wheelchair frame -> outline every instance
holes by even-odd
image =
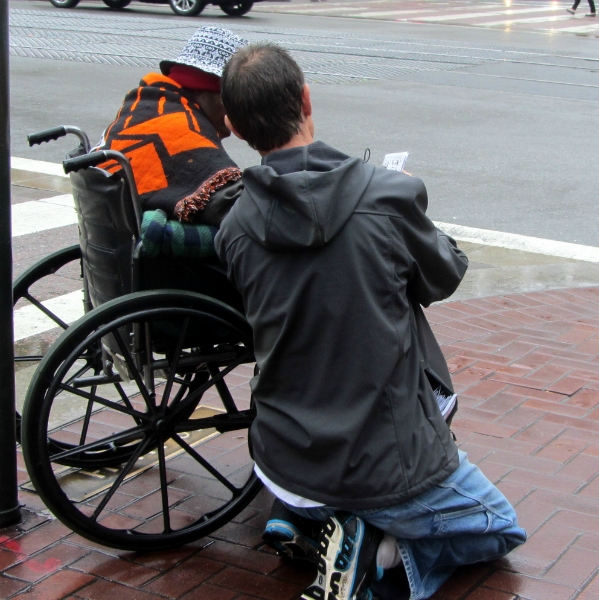
[[[66,525],[91,541],[126,550],[156,550],[187,543],[209,534],[232,519],[249,504],[263,486],[252,469],[247,434],[256,412],[251,397],[233,397],[227,382],[237,367],[254,362],[251,329],[240,309],[239,297],[218,265],[197,263],[198,279],[192,290],[147,288],[147,264],[140,241],[142,210],[128,158],[114,151],[89,152],[87,136],[76,127],[58,127],[29,136],[30,146],[74,133],[81,143],[64,163],[65,172],[90,171],[71,176],[80,226],[80,245],[62,249],[33,266],[14,282],[14,298],[29,300],[65,330],[44,356],[15,357],[15,361],[40,361],[27,392],[19,435],[31,481],[49,509]],[[86,315],[68,327],[28,291],[38,280],[73,261],[81,261]],[[98,254],[110,250],[112,226],[124,230],[111,251],[119,260],[106,263],[119,270],[124,260],[118,253],[129,243],[130,279],[110,288],[108,298],[101,296],[103,279],[98,274]],[[95,166],[113,158],[123,169],[113,176]],[[96,195],[88,182],[105,177],[108,186]],[[197,292],[205,277],[219,298]],[[89,242],[99,231],[110,242],[104,247]],[[128,223],[115,223],[120,217]]]

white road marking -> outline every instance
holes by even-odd
[[[590,262],[599,263],[599,247],[589,246],[464,226],[448,223],[436,222],[435,225],[459,241],[467,241],[492,246]],[[72,195],[65,194],[34,201],[12,205],[13,225],[13,237],[73,224],[77,222]],[[14,328],[15,342],[58,327],[55,323],[35,307],[30,305],[16,310],[14,314]],[[42,303],[66,323],[71,324],[83,315],[83,291],[78,291],[55,297]],[[12,157],[12,168],[46,174],[57,174],[60,165]],[[33,171],[33,166],[40,169]],[[25,165],[31,169],[23,169]]]
[[[559,30],[561,34],[561,32],[582,33],[588,33],[593,32],[599,30],[599,24],[595,24],[591,25],[579,26],[574,27],[560,28]]]
[[[500,25],[510,25],[515,24],[534,23],[551,22],[567,20],[571,18],[568,14],[564,16],[550,16],[530,18],[518,19],[512,19],[496,21],[486,22],[481,25],[485,27],[490,27]]]
[[[429,21],[441,21],[458,20],[474,18],[480,18],[490,16],[506,16],[515,15],[523,13],[546,12],[560,10],[564,10],[564,6],[550,6],[548,7],[527,8],[523,9],[507,10],[496,12],[486,12],[466,13],[451,15],[441,15],[437,17],[424,17],[420,20]]]
[[[11,206],[12,218],[12,238],[77,223],[77,215],[74,208],[73,198],[71,194],[65,194],[36,201],[32,201],[15,204]]]
[[[14,311],[14,338],[15,342],[21,340],[37,335],[55,328],[59,326],[36,307],[32,305],[29,305]],[[83,302],[83,291],[79,290],[47,300],[41,303],[68,325],[72,323],[84,315]]]
[[[63,177],[69,177],[64,172],[62,164],[60,164],[43,161],[28,159],[15,157],[11,157],[11,168],[24,171],[30,171],[34,173],[58,176]]]
[[[316,7],[312,5],[291,5],[293,6],[275,7],[280,10],[276,12],[285,12],[307,14],[316,14],[334,12],[346,12],[350,11],[363,10],[363,7]]]
[[[413,15],[416,17],[421,14],[435,12],[431,9],[426,9],[418,10],[406,10],[384,11],[374,11],[357,13],[351,16],[367,17],[390,16]]]
[[[476,228],[441,222],[434,222],[438,228],[459,241],[464,241],[522,251],[589,262],[599,263],[599,247],[588,246],[534,237]]]

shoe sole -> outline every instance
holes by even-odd
[[[323,528],[323,533],[320,543],[320,556],[317,568],[318,572],[317,578],[313,585],[306,589],[302,596],[302,600],[356,600],[360,585],[354,586],[355,581],[355,570],[357,562],[353,559],[356,547],[360,548],[364,534],[364,523],[358,519],[358,528],[355,539],[346,538],[343,526],[332,516],[326,522]],[[353,587],[356,587],[356,594],[350,595]],[[341,546],[342,550],[338,551]]]
[[[305,536],[300,533],[292,524],[284,521],[269,521],[263,534],[263,540],[276,550],[280,555],[292,560],[299,560],[317,564],[319,559],[318,547]]]

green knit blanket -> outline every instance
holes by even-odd
[[[205,225],[186,223],[168,219],[164,211],[159,209],[144,212],[141,228],[141,238],[144,256],[154,258],[161,256],[188,257],[201,258],[215,256],[214,238],[219,229]]]

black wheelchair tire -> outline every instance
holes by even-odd
[[[248,465],[231,476],[231,499],[213,495],[223,505],[200,516],[188,526],[175,530],[170,529],[169,515],[180,507],[169,504],[169,482],[164,474],[177,471],[161,451],[169,436],[176,437],[183,431],[192,431],[185,403],[197,401],[189,396],[171,410],[167,394],[165,409],[157,418],[155,413],[136,412],[144,421],[135,417],[137,425],[122,433],[136,443],[127,448],[137,451],[137,455],[155,446],[159,456],[158,467],[153,466],[154,476],[158,478],[162,504],[163,532],[145,533],[135,530],[106,526],[102,523],[102,501],[108,502],[128,482],[123,479],[98,496],[99,504],[78,508],[61,486],[53,469],[52,450],[47,443],[50,412],[71,367],[85,350],[86,345],[122,330],[124,322],[162,323],[166,320],[184,319],[183,332],[178,339],[183,340],[189,320],[200,316],[228,328],[243,342],[239,358],[217,376],[211,371],[213,389],[224,382],[224,373],[238,365],[253,360],[251,329],[242,315],[224,304],[205,296],[172,290],[135,293],[114,300],[92,311],[69,328],[51,348],[36,371],[27,395],[23,416],[23,453],[32,482],[45,504],[63,524],[95,543],[130,551],[147,551],[176,547],[210,534],[228,522],[249,504],[263,486],[252,469],[246,479]],[[222,399],[226,409],[217,415],[216,436],[247,429],[253,418],[252,409],[239,412],[234,406],[231,410]],[[148,522],[160,523],[160,515],[150,515]],[[175,356],[181,355],[182,341],[178,341]],[[199,451],[182,453],[187,460]],[[87,445],[99,447],[105,441],[101,440]],[[158,400],[154,397],[154,408],[159,408]],[[177,367],[173,365],[172,372],[175,379]],[[88,514],[96,506],[97,515]],[[201,431],[208,426],[202,419]],[[244,482],[237,487],[239,476]],[[205,469],[203,462],[197,463]]]
[[[24,299],[29,292],[30,287],[45,277],[53,274],[61,268],[72,262],[81,261],[81,250],[78,244],[62,249],[47,256],[30,267],[19,276],[13,283],[13,306],[17,304],[19,300]],[[22,361],[39,362],[42,357],[30,355],[28,356],[15,356],[15,362]],[[17,441],[21,442],[21,416],[17,411],[16,418],[16,429]]]

